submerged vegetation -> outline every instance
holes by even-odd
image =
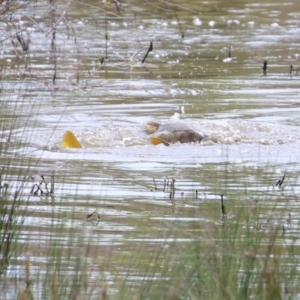
[[[176,2],[160,1],[104,1],[100,4],[93,1],[11,1],[0,2],[1,34],[0,171],[0,299],[131,299],[263,299],[297,299],[300,293],[299,276],[300,251],[298,242],[299,220],[297,213],[298,197],[295,191],[298,179],[297,174],[282,174],[280,167],[260,165],[261,156],[257,156],[258,164],[224,162],[208,163],[170,162],[171,149],[159,165],[146,159],[154,154],[152,147],[137,155],[137,168],[130,159],[124,163],[105,153],[99,159],[99,153],[81,156],[83,148],[73,152],[61,148],[61,134],[69,126],[75,126],[83,109],[81,103],[76,106],[76,98],[86,97],[87,106],[107,102],[109,107],[101,113],[120,108],[122,118],[140,112],[131,107],[127,110],[118,102],[121,97],[131,103],[133,95],[140,101],[145,98],[146,113],[153,98],[148,83],[142,89],[150,92],[140,96],[141,84],[131,87],[131,78],[153,81],[153,90],[158,90],[158,111],[161,112],[161,86],[156,82],[164,76],[171,80],[162,84],[164,90],[171,91],[165,98],[178,97],[189,88],[184,87],[173,93],[173,81],[179,77],[178,85],[184,85],[181,80],[193,81],[212,76],[214,80],[208,84],[215,92],[217,76],[237,72],[231,65],[226,69],[222,67],[215,73],[218,58],[208,50],[198,59],[198,46],[210,38],[209,33],[196,46],[192,45],[195,32],[186,20],[190,18],[196,26],[200,26],[198,0],[184,6]],[[190,39],[184,45],[182,59],[164,49],[156,55],[168,60],[158,74],[152,70],[158,69],[152,55],[157,43],[162,47],[164,38],[153,39],[162,28],[149,35],[147,30],[156,22],[167,28],[161,19],[174,22],[170,36],[180,44],[185,37]],[[272,71],[272,56],[268,62],[259,55],[257,66],[259,70],[263,60],[263,81]],[[197,53],[189,70],[185,70],[184,62],[188,47],[194,47]],[[118,32],[119,25],[125,27],[128,35],[143,30],[134,43],[127,43],[128,36]],[[206,100],[190,113],[192,117],[204,114],[209,108]],[[231,47],[226,40],[217,57],[230,49],[226,62],[232,63]],[[218,20],[223,16],[214,1],[205,11],[216,11]],[[94,30],[92,34],[85,27],[86,18],[91,18]],[[193,63],[202,59],[205,63],[201,73]],[[43,103],[48,102],[55,112],[50,117]],[[196,148],[182,148],[187,157],[194,154]],[[108,90],[120,92],[109,99],[103,99]],[[232,30],[239,24],[236,20],[225,24]],[[74,115],[64,118],[72,106],[76,107]],[[97,91],[97,97],[88,90],[90,84]],[[115,82],[110,82],[111,70],[115,71]],[[218,111],[227,110],[222,103],[216,106]],[[298,75],[291,64],[290,77]],[[176,71],[170,75],[166,70],[174,67]],[[126,79],[118,87],[119,76]],[[65,104],[60,103],[64,97],[69,97]],[[228,156],[227,148],[220,155]],[[88,44],[91,38],[98,41]],[[259,139],[261,147],[266,142]],[[131,88],[132,93],[124,95]],[[37,134],[36,127],[42,128]],[[227,139],[235,141],[234,136]]]

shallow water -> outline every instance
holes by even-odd
[[[12,30],[7,30],[9,37],[2,44],[1,58],[3,62],[1,86],[1,142],[8,147],[0,159],[3,168],[2,181],[10,184],[8,195],[13,195],[14,189],[26,175],[20,216],[28,201],[29,208],[22,229],[19,242],[29,248],[26,252],[37,272],[46,272],[39,264],[48,260],[47,251],[54,246],[70,246],[70,232],[74,237],[73,245],[94,245],[96,254],[104,251],[109,259],[123,257],[118,267],[126,272],[126,254],[134,255],[137,247],[148,249],[151,245],[171,241],[175,238],[167,235],[174,222],[191,229],[191,222],[218,223],[220,215],[219,202],[220,194],[224,194],[228,202],[233,196],[236,200],[231,205],[236,208],[257,197],[264,199],[266,206],[262,219],[269,215],[268,206],[273,207],[275,197],[286,211],[277,215],[279,224],[290,213],[295,231],[298,227],[298,218],[295,212],[298,206],[300,140],[298,107],[299,95],[299,75],[296,71],[290,74],[290,64],[297,68],[299,64],[299,14],[297,3],[277,1],[263,4],[253,1],[226,4],[221,1],[207,1],[202,6],[196,0],[175,6],[181,29],[176,19],[172,5],[133,2],[124,4],[121,17],[113,6],[106,18],[96,2],[90,0],[89,4],[77,3],[57,5],[54,17],[57,22],[55,46],[51,48],[52,17],[45,12],[45,8],[36,4],[29,8],[29,18],[26,9],[16,12],[13,18],[24,38],[29,34],[31,42],[29,53],[23,53],[18,43],[14,49],[9,41],[16,39]],[[195,130],[207,134],[208,139],[198,144],[174,144],[169,147],[151,145],[148,137],[143,131],[144,123],[152,120],[164,123],[174,120],[185,123]],[[30,196],[32,182],[29,175],[39,173],[48,176],[55,171],[55,197]],[[83,145],[84,149],[61,149],[61,138],[66,130],[72,130]],[[110,265],[104,278],[113,285],[114,278],[123,275]],[[101,222],[85,223],[86,215],[96,210],[101,216]],[[175,206],[170,199],[170,184],[173,177],[176,181]],[[272,187],[285,173],[284,192]],[[176,238],[178,242],[186,243],[192,239],[182,231]],[[17,273],[26,258],[25,254],[13,263]],[[154,48],[143,64],[141,63],[151,40]],[[263,60],[268,60],[267,76],[262,73]],[[106,50],[105,25],[110,36]],[[102,65],[99,60],[107,54],[108,58]],[[68,19],[63,19],[63,12],[67,9]],[[37,175],[35,182],[41,181]]]

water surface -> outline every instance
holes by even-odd
[[[29,52],[23,52],[13,29],[7,27],[6,38],[2,40],[1,58],[3,65],[1,76],[1,145],[4,150],[1,156],[2,180],[10,185],[8,192],[10,196],[26,177],[19,214],[26,210],[26,214],[18,242],[26,248],[21,257],[15,257],[9,277],[22,272],[23,261],[28,257],[37,275],[46,273],[44,265],[51,257],[51,248],[61,248],[63,258],[68,248],[72,257],[89,257],[90,281],[97,281],[99,276],[93,261],[106,266],[101,276],[113,286],[116,279],[140,273],[139,268],[126,267],[138,248],[144,249],[146,258],[154,246],[175,240],[170,231],[174,226],[185,229],[176,233],[177,243],[187,244],[195,238],[187,233],[196,221],[212,229],[220,220],[220,195],[224,194],[231,208],[250,205],[258,197],[266,203],[261,220],[274,213],[280,225],[290,213],[295,231],[298,227],[298,218],[295,211],[298,207],[300,138],[298,109],[299,93],[299,16],[297,3],[276,1],[261,3],[252,0],[236,3],[225,3],[221,1],[207,1],[203,4],[193,1],[173,3],[130,2],[122,5],[121,13],[114,7],[107,8],[107,13],[94,1],[57,4],[51,16],[47,7],[35,3],[14,13],[10,22],[19,28],[17,33],[25,39],[30,38]],[[166,123],[172,120],[183,122],[197,131],[207,134],[208,139],[198,144],[174,144],[169,147],[151,145],[148,137],[143,131],[144,122],[153,121]],[[53,197],[40,197],[29,195],[34,181],[39,182],[42,173],[48,181],[51,171],[55,171],[55,192]],[[61,140],[65,130],[72,130],[83,145],[84,149],[61,149]],[[101,221],[86,222],[86,215],[96,211],[101,215]],[[272,186],[285,174],[284,192]],[[170,201],[170,185],[174,178],[176,190],[174,200]],[[78,254],[78,247],[84,248],[87,244],[93,248],[90,252]],[[141,64],[151,40],[154,45],[145,62]],[[268,63],[267,75],[263,75],[262,68],[265,59]],[[267,210],[278,202],[278,212]],[[139,277],[134,277],[131,282],[139,283]],[[8,299],[14,298],[8,293],[4,295]],[[295,70],[290,74],[291,64]],[[36,290],[41,288],[36,281]],[[52,33],[55,28],[55,41]]]

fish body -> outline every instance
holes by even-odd
[[[173,122],[162,124],[155,122],[148,122],[145,126],[145,132],[153,135],[149,138],[154,145],[159,144],[158,142],[160,139],[162,144],[178,143],[176,142],[184,143],[188,143],[199,142],[205,138],[206,136],[192,129],[187,125],[183,123],[179,122]]]

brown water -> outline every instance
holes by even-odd
[[[122,4],[120,15],[115,6],[108,7],[106,15],[97,2],[74,2],[58,4],[51,16],[49,6],[35,3],[31,7],[17,10],[1,31],[5,33],[1,46],[1,147],[8,146],[0,159],[3,168],[2,181],[10,184],[8,195],[12,195],[22,178],[27,176],[22,198],[29,206],[18,242],[26,249],[19,257],[15,257],[8,277],[24,277],[23,264],[28,256],[34,272],[39,279],[46,272],[46,262],[52,259],[49,250],[53,247],[69,249],[74,257],[87,257],[91,283],[100,277],[114,287],[117,279],[133,276],[132,283],[139,283],[139,268],[127,265],[130,257],[135,256],[138,248],[150,253],[154,244],[163,243],[174,238],[169,232],[175,221],[179,227],[190,228],[195,221],[214,224],[219,221],[220,213],[219,204],[220,194],[224,194],[229,204],[231,198],[240,199],[245,206],[252,198],[261,197],[266,201],[266,207],[274,205],[274,197],[286,210],[286,216],[291,213],[295,231],[298,225],[299,161],[300,156],[299,75],[296,71],[290,74],[290,64],[296,69],[299,64],[299,16],[297,1],[269,1],[262,3],[252,0],[239,2],[207,1],[203,4],[193,1],[175,3],[134,1]],[[169,147],[151,145],[148,137],[142,130],[144,122],[153,120],[165,123],[171,120],[184,122],[196,130],[208,135],[208,139],[201,144],[174,144]],[[55,171],[55,192],[53,197],[39,197],[30,195],[32,184],[30,174],[49,174]],[[84,149],[61,149],[61,138],[66,130],[72,130],[83,145]],[[282,195],[271,186],[285,174],[285,203],[280,202]],[[169,189],[164,192],[164,184],[174,178],[176,188],[174,204],[169,198]],[[85,216],[96,210],[101,216],[101,222],[85,222]],[[24,53],[16,36],[30,39],[29,53]],[[183,231],[175,236],[178,242],[188,243],[190,239]],[[154,50],[148,54],[145,64],[141,63],[152,40]],[[89,244],[92,250],[86,254],[77,252]],[[261,71],[264,60],[268,61],[267,76]],[[93,260],[95,256],[103,272],[100,276]],[[15,294],[2,292],[3,299],[13,299]],[[33,288],[41,290],[40,282],[36,281]],[[55,41],[51,40],[53,27],[56,31]],[[107,54],[108,58],[101,64],[100,60]],[[231,206],[242,205],[233,201]],[[107,31],[110,40],[104,39]],[[227,57],[231,48],[231,58]]]

